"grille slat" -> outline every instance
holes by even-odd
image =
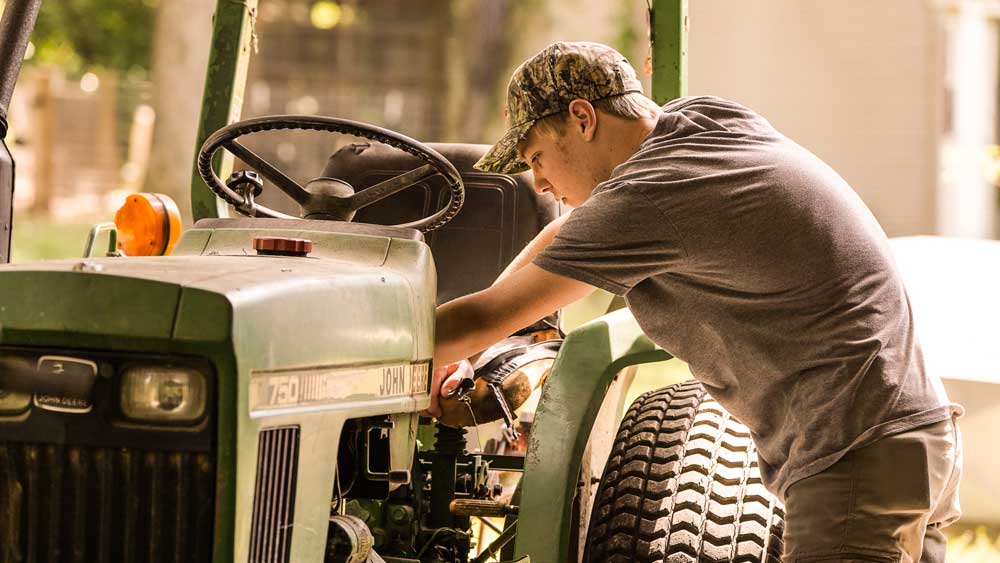
[[[22,560],[22,556],[15,541],[19,535],[20,523],[16,516],[20,513],[23,496],[23,490],[18,480],[18,486],[9,487],[0,489],[0,538],[0,563],[13,563]],[[13,459],[6,451],[0,450],[0,479],[7,481],[13,481],[17,480],[18,471]]]
[[[214,518],[215,466],[212,455],[55,445],[41,445],[0,442],[0,526],[0,563],[14,562],[55,563],[72,562],[121,563],[139,561],[167,563],[211,561]]]
[[[47,561],[59,561],[60,557],[61,505],[63,481],[63,448],[50,444],[46,449],[46,461],[48,472],[48,485],[46,508],[46,517],[42,524],[47,529],[46,545],[47,549],[46,553]]]
[[[295,497],[295,476],[298,458],[299,438],[299,426],[264,429],[259,435],[256,478],[252,520],[253,524],[251,535],[249,563],[288,563],[292,530],[291,526]]]
[[[120,453],[120,462],[123,476],[124,492],[123,504],[124,504],[121,541],[119,545],[121,552],[121,561],[133,561],[137,559],[136,547],[140,544],[137,537],[138,517],[138,505],[140,494],[138,486],[138,468],[135,458],[135,452],[123,449]]]
[[[282,474],[283,460],[280,454],[286,450],[285,432],[277,432],[275,438],[272,450],[272,458],[274,466],[272,473],[273,484],[269,510],[271,514],[271,520],[274,532],[269,539],[270,562],[278,559],[280,539],[282,533],[281,506],[284,499]]]
[[[34,446],[26,446],[24,453],[25,464],[24,479],[27,483],[26,490],[26,511],[25,534],[28,539],[26,553],[26,562],[33,563],[39,560],[38,553],[40,546],[40,530],[39,525],[41,505],[39,466],[39,449]]]
[[[188,498],[190,494],[190,463],[188,454],[176,453],[170,455],[169,465],[174,481],[174,487],[173,495],[175,502],[173,509],[172,559],[172,563],[183,563],[185,555],[188,551],[188,536],[184,532],[184,525],[188,515]]]
[[[281,506],[281,519],[282,525],[280,532],[279,551],[286,552],[290,547],[290,536],[291,528],[289,527],[291,523],[290,516],[292,509],[291,503],[294,496],[294,490],[290,487],[294,480],[290,467],[294,460],[285,458],[281,461],[283,492]],[[286,437],[287,441],[291,441],[291,437]],[[288,446],[292,446],[289,442]]]
[[[198,556],[197,561],[211,561],[213,546],[212,542],[215,517],[212,503],[199,502],[192,505],[195,512],[194,523],[194,548],[192,553]],[[211,457],[205,454],[196,454],[195,461],[196,482],[195,487],[197,492],[194,498],[198,499],[213,498],[215,489],[215,467]]]
[[[291,480],[291,476],[287,472],[289,460],[281,457],[278,461],[278,480],[281,492],[278,502],[277,511],[281,525],[276,538],[276,553],[283,553],[291,546],[286,545],[287,533],[289,529],[287,528],[288,503],[293,493],[288,486]],[[282,451],[291,445],[289,436],[284,435],[281,437],[282,447]]]
[[[148,539],[145,543],[148,549],[146,561],[150,563],[160,563],[161,547],[161,534],[152,531],[163,531],[163,473],[162,454],[158,452],[148,452],[145,456],[146,470],[150,476],[149,493],[150,504],[149,509],[149,524],[147,530]]]
[[[95,523],[96,527],[95,534],[95,541],[97,546],[95,556],[95,563],[109,563],[111,559],[111,542],[113,526],[112,516],[113,512],[113,485],[115,477],[109,452],[99,449],[94,455],[95,475],[95,487],[96,507]]]
[[[276,434],[270,432],[262,433],[262,439],[265,443],[264,458],[268,464],[265,468],[265,494],[261,499],[262,511],[264,515],[264,526],[261,530],[272,533],[261,533],[263,543],[261,555],[261,562],[269,562],[274,560],[271,548],[273,537],[273,531],[275,527],[273,513],[271,509],[273,505],[275,477],[273,464]]]
[[[72,512],[72,518],[69,523],[71,538],[68,549],[71,555],[70,560],[76,563],[84,563],[88,539],[86,527],[90,514],[86,501],[87,493],[87,475],[88,453],[78,448],[71,448],[69,452],[70,488]]]

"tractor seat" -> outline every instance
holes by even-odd
[[[539,195],[534,190],[530,173],[511,175],[479,172],[472,166],[488,149],[488,145],[431,143],[432,147],[453,163],[463,177],[466,195],[464,206],[454,219],[441,228],[426,234],[426,241],[432,251],[438,275],[438,304],[475,292],[490,286],[513,259],[545,226],[559,215],[559,203],[549,194]],[[421,165],[416,157],[379,144],[355,143],[342,148],[330,157],[321,175],[345,180],[358,191]],[[432,213],[447,204],[446,182],[440,177],[432,177],[415,186],[359,211],[353,222],[389,225],[411,222]]]

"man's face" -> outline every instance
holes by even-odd
[[[518,154],[522,161],[530,167],[534,175],[535,189],[539,194],[548,192],[564,204],[575,208],[583,204],[590,196],[594,188],[602,179],[596,178],[589,164],[588,151],[592,148],[589,144],[581,142],[570,128],[561,134],[538,131],[533,127],[518,148]]]

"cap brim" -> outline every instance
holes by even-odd
[[[486,172],[513,174],[529,170],[528,166],[520,160],[517,154],[516,147],[534,124],[535,120],[521,124],[506,131],[502,138],[490,148],[488,152],[473,166],[477,169]]]

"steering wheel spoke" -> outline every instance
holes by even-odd
[[[438,173],[436,169],[428,163],[417,168],[378,183],[363,190],[351,197],[350,209],[354,211],[364,208],[404,190],[429,177]]]
[[[235,139],[230,139],[221,146],[230,152],[249,166],[260,173],[263,177],[271,182],[299,204],[303,204],[309,199],[309,194],[303,187],[244,145],[240,143]]]

